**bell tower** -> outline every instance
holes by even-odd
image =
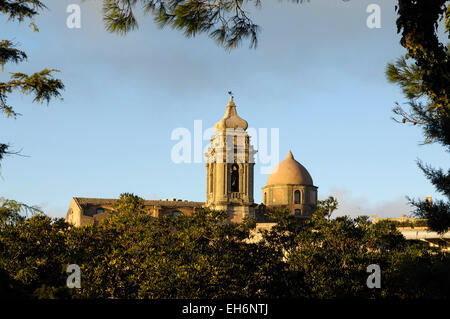
[[[224,117],[214,125],[215,134],[211,141],[211,145],[205,154],[206,158],[207,182],[207,194],[206,207],[217,210],[222,210],[228,212],[228,222],[240,222],[246,217],[254,217],[254,200],[253,196],[254,176],[254,155],[256,152],[250,143],[250,138],[247,132],[248,124],[245,120],[239,117],[236,111],[236,106],[233,100],[233,96],[230,93],[230,99],[228,103]]]

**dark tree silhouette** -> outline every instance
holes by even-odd
[[[386,73],[390,81],[397,84],[401,87],[408,102],[410,110],[404,110],[398,103],[393,111],[397,116],[395,120],[402,123],[408,123],[422,127],[425,138],[424,143],[440,143],[446,152],[450,152],[450,106],[449,101],[450,79],[450,55],[449,46],[440,42],[437,36],[436,31],[440,20],[445,20],[445,32],[448,36],[450,29],[450,3],[445,0],[418,1],[412,0],[399,0],[397,8],[398,16],[397,22],[398,32],[402,34],[401,45],[409,51],[406,56],[402,57],[394,64],[388,64]],[[429,228],[439,232],[446,232],[450,227],[450,170],[437,169],[418,161],[418,166],[435,187],[446,199],[429,202],[425,200],[410,200],[417,208],[416,212],[417,216],[427,218]]]

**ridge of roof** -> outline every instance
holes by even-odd
[[[147,206],[157,205],[166,206],[185,206],[187,205],[192,206],[203,206],[206,202],[187,201],[183,201],[175,200],[177,201],[169,200],[144,200],[144,205]],[[92,205],[104,205],[113,204],[119,199],[107,198],[99,198],[77,197],[73,197],[79,206],[91,204]]]

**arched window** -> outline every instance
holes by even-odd
[[[296,217],[301,216],[301,210],[299,209],[295,209],[295,216],[298,216]]]
[[[263,203],[267,203],[267,194],[268,193],[264,192],[264,196]]]
[[[239,168],[237,164],[233,164],[231,168],[231,192],[239,192]]]
[[[213,172],[211,167],[209,175],[209,192],[212,193],[213,193]]]
[[[294,203],[296,204],[300,204],[300,191],[298,190],[297,189],[294,193]]]

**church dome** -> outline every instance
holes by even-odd
[[[281,161],[268,178],[266,186],[275,185],[296,184],[313,186],[313,181],[309,173],[304,166],[294,159],[293,155],[290,150],[285,159],[286,160]]]
[[[248,122],[243,119],[239,117],[236,111],[236,106],[233,100],[233,96],[230,96],[230,100],[227,106],[227,108],[224,117],[214,125],[214,129],[219,130],[225,130],[228,128],[238,129],[242,129],[245,131],[248,127]]]

